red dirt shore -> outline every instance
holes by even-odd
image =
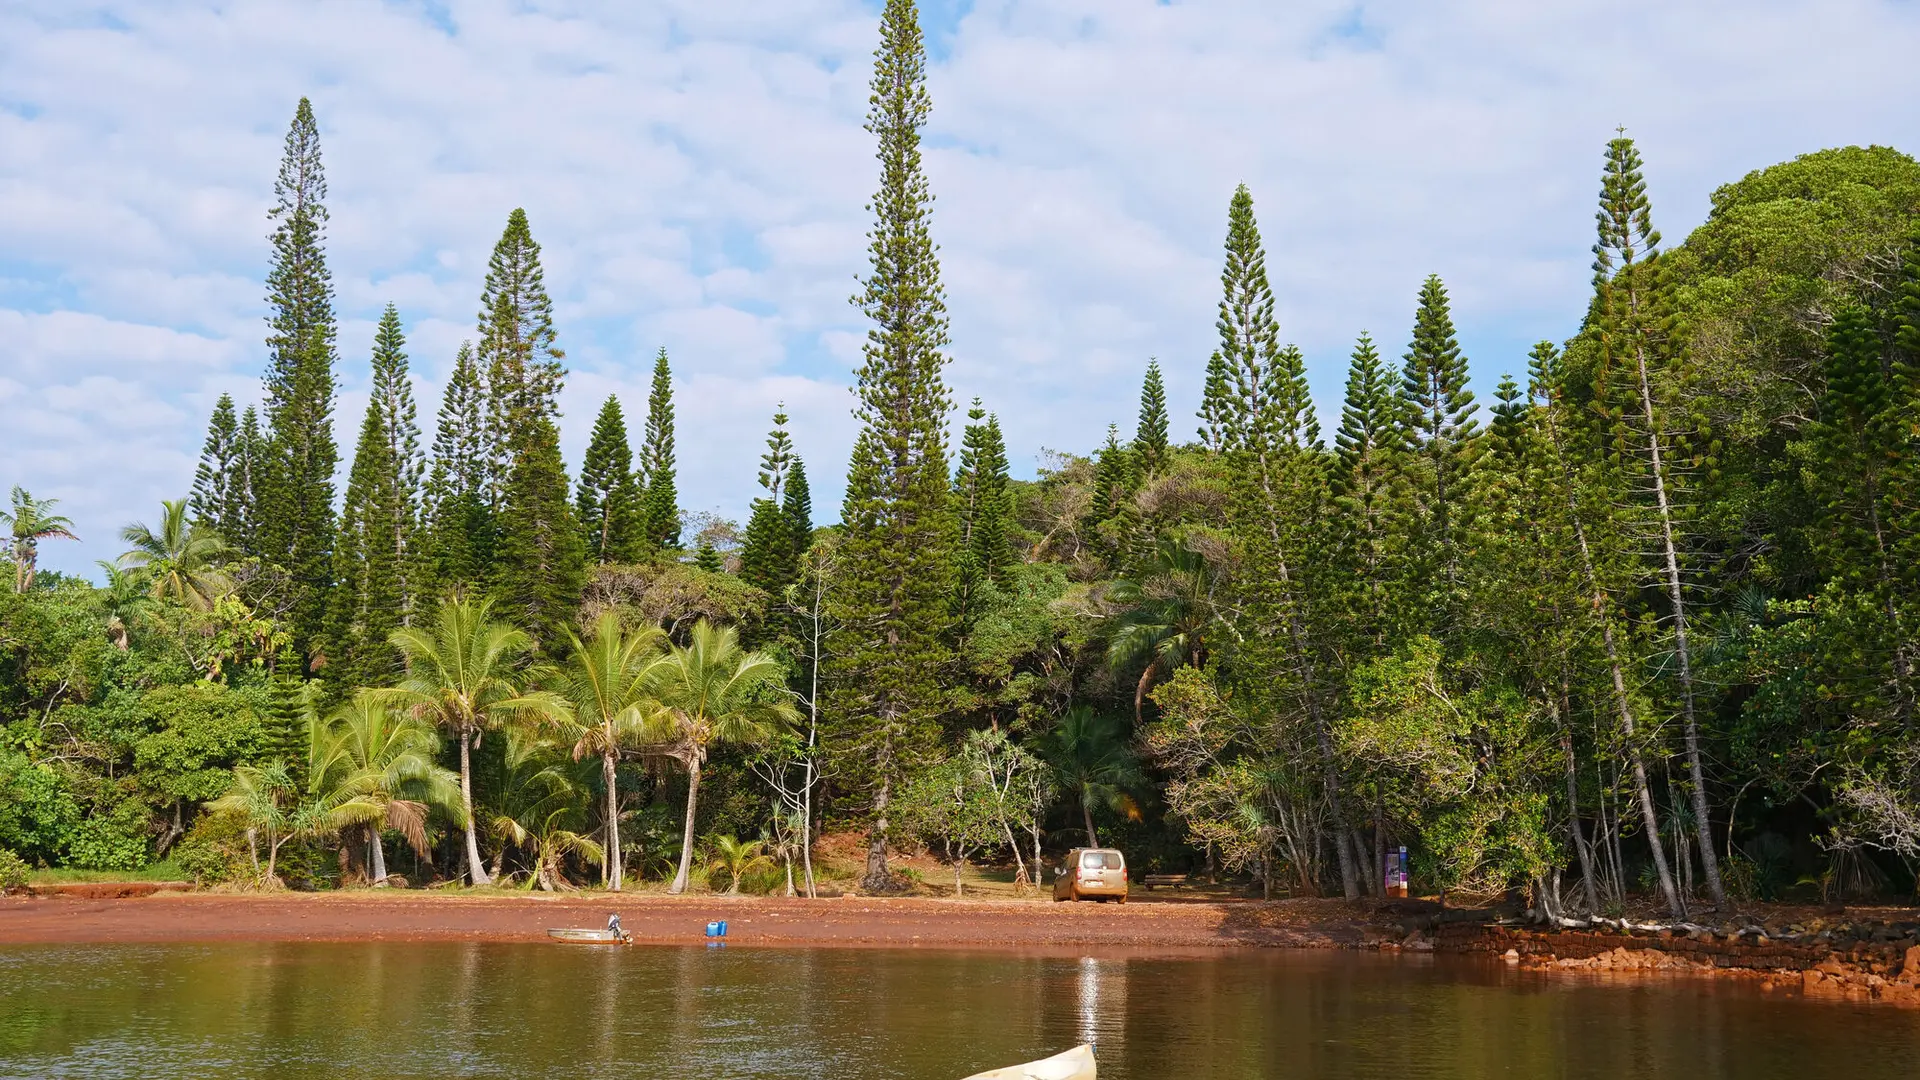
[[[171,893],[109,899],[23,897],[0,899],[0,944],[141,942],[438,940],[543,941],[548,927],[598,927],[616,910],[637,942],[699,943],[707,920],[727,919],[729,943],[740,945],[856,945],[910,947],[1023,947],[1088,946],[1187,948],[1254,946],[1321,948],[1364,947],[1381,936],[1369,930],[1367,909],[1337,901],[1295,901],[1282,905],[1199,902],[1137,902],[1124,905],[853,897],[809,901],[767,897],[557,896],[467,896],[396,892],[258,894]]]

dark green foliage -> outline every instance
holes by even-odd
[[[652,549],[676,550],[681,546],[681,525],[677,494],[671,373],[667,353],[663,346],[656,357],[650,393],[645,437],[639,453],[637,472],[643,490],[641,519],[643,535]]]
[[[514,455],[530,443],[530,430],[543,420],[552,423],[559,416],[556,399],[564,380],[563,353],[557,346],[550,299],[545,289],[538,242],[533,239],[524,209],[514,208],[491,256],[479,313],[477,370],[483,374],[487,394],[485,421],[490,506],[498,510],[506,500],[505,490],[516,465]]]
[[[810,490],[802,459],[796,455],[793,459],[781,504],[782,515],[791,538],[790,543],[797,557],[804,556],[813,539],[813,523]]]
[[[547,640],[558,634],[579,605],[585,572],[586,552],[582,532],[566,495],[568,484],[555,427],[544,417],[533,421],[522,433],[523,442],[513,447],[514,469],[508,481],[499,539],[499,593],[519,624]]]
[[[244,521],[246,492],[234,489],[236,468],[241,452],[239,427],[231,395],[221,394],[210,420],[207,435],[196,471],[189,505],[194,521],[226,537],[235,522]]]
[[[258,488],[265,466],[267,452],[266,437],[260,426],[256,409],[249,405],[242,413],[235,455],[230,465],[227,479],[227,491],[236,503],[223,517],[227,532],[221,536],[242,555],[260,556],[258,510],[261,504]]]
[[[785,427],[788,418],[783,409],[776,412],[758,478],[765,494],[754,501],[741,550],[741,577],[774,598],[783,597],[785,588],[799,580],[801,559],[806,538],[789,519],[782,505],[798,463]]]
[[[1221,447],[1228,450],[1251,448],[1273,436],[1267,428],[1282,419],[1275,403],[1299,396],[1291,380],[1298,365],[1282,361],[1273,297],[1265,269],[1265,256],[1249,190],[1242,183],[1230,201],[1225,267],[1222,272],[1222,295],[1216,327],[1220,340],[1222,396],[1209,402],[1219,421]],[[1213,393],[1213,372],[1209,371],[1209,394]]]
[[[953,493],[962,549],[969,554],[974,571],[998,581],[1013,557],[1010,539],[1013,511],[1007,453],[997,416],[986,414],[976,399],[968,413],[969,422],[964,431]]]
[[[260,718],[260,732],[256,759],[263,762],[276,762],[285,766],[297,782],[305,777],[313,708],[308,688],[283,666],[270,677],[264,714]]]
[[[446,388],[438,417],[430,471],[425,491],[426,541],[434,581],[442,588],[458,584],[481,585],[493,580],[493,559],[497,541],[497,522],[487,497],[487,462],[484,423],[485,399],[470,345],[463,342]]]
[[[304,645],[316,641],[322,631],[332,570],[334,473],[339,458],[331,427],[336,391],[334,353],[336,332],[332,286],[323,248],[328,215],[324,203],[327,194],[316,123],[308,100],[302,98],[288,134],[275,192],[272,266],[267,277],[270,333],[267,340],[269,363],[265,380],[267,435],[264,457],[253,480],[256,504],[252,519],[257,524],[261,556],[292,575],[291,617],[296,640]]]
[[[383,685],[398,671],[397,658],[386,639],[395,628],[410,624],[424,597],[424,585],[430,569],[420,549],[420,482],[423,465],[402,330],[396,309],[389,303],[377,330],[372,362],[373,385],[342,508],[335,553],[335,584],[329,634],[333,651],[326,676],[331,684],[344,690],[363,685]]]
[[[1226,363],[1220,352],[1216,350],[1210,357],[1205,370],[1202,403],[1199,414],[1202,423],[1197,432],[1202,448],[1216,451],[1223,448],[1228,414],[1228,398],[1229,388]]]
[[[254,763],[269,756],[288,761],[305,754],[306,736],[304,717],[295,698],[274,685],[273,705],[275,714],[270,724],[259,708],[259,693],[237,691],[223,684],[202,682],[187,685],[158,687],[140,697],[137,722],[150,731],[135,743],[133,760],[143,786],[160,802],[204,803],[224,795],[231,782],[234,765]]]
[[[944,291],[928,225],[932,196],[922,165],[920,134],[930,110],[922,35],[911,0],[888,0],[882,16],[866,128],[877,138],[882,181],[871,205],[875,222],[869,234],[870,269],[854,302],[872,323],[858,374],[859,432],[854,445],[843,505],[840,578],[833,597],[838,630],[830,656],[830,749],[844,782],[872,791],[874,824],[865,880],[868,888],[891,887],[886,868],[887,802],[911,765],[928,758],[944,703],[943,676],[950,661],[946,643],[955,570],[956,527],[950,507],[944,419],[951,402],[942,377],[948,333]]]
[[[632,467],[633,455],[629,445],[621,407],[617,397],[609,396],[596,420],[576,492],[575,511],[584,528],[588,560],[599,564],[634,561],[645,552],[645,540],[641,530],[642,492]]]
[[[1421,288],[1410,347],[1406,354],[1400,385],[1404,445],[1408,456],[1408,478],[1414,513],[1412,548],[1419,558],[1413,569],[1415,579],[1429,582],[1428,613],[1423,624],[1434,630],[1446,631],[1457,617],[1462,559],[1471,523],[1466,484],[1472,468],[1477,426],[1473,393],[1467,388],[1468,364],[1458,345],[1446,289],[1437,275],[1428,277]]]
[[[697,545],[693,561],[696,567],[709,573],[724,573],[725,566],[723,557],[708,538],[702,537]]]
[[[1334,579],[1335,609],[1343,614],[1347,639],[1378,647],[1389,632],[1401,591],[1407,529],[1405,462],[1402,445],[1401,412],[1390,378],[1369,335],[1362,334],[1352,354],[1329,482],[1333,553],[1338,573]]]
[[[1169,423],[1164,384],[1157,360],[1150,359],[1143,382],[1138,419],[1133,444],[1143,476],[1152,476],[1165,470],[1169,459]]]

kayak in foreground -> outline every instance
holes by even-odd
[[[1064,1053],[1038,1061],[979,1073],[966,1080],[1096,1080],[1096,1061],[1090,1045],[1083,1044]]]
[[[546,931],[550,937],[562,942],[585,944],[631,944],[631,936],[623,930],[550,928]]]

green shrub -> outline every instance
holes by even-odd
[[[27,882],[30,871],[28,864],[17,854],[7,848],[0,848],[0,896],[23,887]]]
[[[182,871],[198,884],[211,885],[226,883],[251,874],[251,859],[247,850],[244,827],[232,818],[225,816],[202,816],[172,850],[173,858]]]
[[[25,756],[0,750],[0,845],[31,861],[50,862],[58,861],[67,849],[75,828],[82,818],[79,806],[60,774],[50,765],[34,762]]]
[[[146,804],[135,798],[123,798],[107,807],[98,808],[75,825],[68,846],[66,864],[81,869],[127,871],[140,869],[150,861],[151,838],[149,832],[150,814]]]

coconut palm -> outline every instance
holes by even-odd
[[[611,856],[603,861],[603,881],[613,892],[623,889],[623,867],[620,852],[617,764],[621,754],[640,745],[646,720],[661,708],[652,686],[665,657],[665,634],[652,626],[631,632],[624,630],[617,613],[610,611],[601,614],[589,639],[584,642],[569,629],[567,635],[572,649],[565,665],[541,669],[537,679],[571,704],[571,716],[561,730],[573,742],[572,753],[576,761],[590,754],[600,758],[605,796],[605,851]]]
[[[718,868],[729,876],[730,884],[726,891],[728,895],[739,895],[741,877],[756,870],[774,865],[773,861],[766,853],[764,843],[759,841],[741,841],[730,834],[710,838],[709,873]]]
[[[1088,705],[1075,705],[1065,713],[1043,742],[1042,755],[1052,767],[1060,789],[1073,794],[1079,803],[1089,846],[1099,847],[1091,809],[1095,803],[1116,811],[1128,811],[1133,805],[1129,792],[1145,782],[1119,717],[1098,714]]]
[[[1214,598],[1220,575],[1205,556],[1180,542],[1162,538],[1145,573],[1136,580],[1116,580],[1107,591],[1109,601],[1123,608],[1108,648],[1108,661],[1116,670],[1144,664],[1135,693],[1136,722],[1140,721],[1145,695],[1153,682],[1185,664],[1204,665],[1208,633],[1216,618]]]
[[[173,598],[198,611],[209,611],[220,596],[232,590],[231,582],[216,566],[230,551],[224,540],[205,526],[188,521],[187,500],[162,500],[163,514],[158,532],[138,521],[123,528],[120,536],[133,547],[118,560],[123,567],[145,570],[149,576],[151,595],[158,600]]]
[[[459,821],[464,810],[457,775],[438,764],[439,738],[427,721],[390,707],[375,694],[363,691],[331,714],[314,738],[308,781],[325,827],[334,832],[363,828],[368,832],[368,860],[374,886],[384,885],[387,875],[381,832],[388,827],[397,831],[423,856],[427,850],[426,822],[429,811],[437,807]]]
[[[261,883],[270,886],[277,883],[277,854],[283,845],[300,833],[302,816],[298,804],[298,786],[285,762],[272,762],[258,766],[237,766],[227,794],[207,804],[208,812],[236,818],[245,826],[255,872]],[[258,840],[264,834],[269,852],[267,864],[263,871],[258,856]]]
[[[401,629],[389,638],[405,659],[406,675],[397,688],[376,692],[381,700],[429,723],[456,739],[459,747],[461,800],[470,881],[477,886],[491,883],[480,854],[473,814],[471,751],[485,732],[516,718],[531,717],[562,723],[570,711],[565,700],[549,693],[522,693],[515,681],[514,665],[532,649],[532,639],[523,631],[491,618],[491,600],[473,600],[457,589],[441,601],[432,624]]]
[[[134,573],[124,569],[114,562],[96,559],[96,564],[105,574],[105,585],[100,594],[106,614],[105,629],[110,640],[121,652],[130,649],[131,627],[136,618],[145,613],[154,602]]]
[[[712,747],[718,744],[761,744],[799,718],[783,685],[784,672],[768,654],[742,649],[734,629],[715,627],[703,619],[693,626],[686,647],[675,647],[658,670],[656,689],[662,707],[647,718],[643,734],[653,753],[678,761],[688,773],[688,793],[679,868],[669,892],[679,894],[687,888],[694,847],[694,830],[701,770]]]
[[[15,592],[22,593],[31,588],[36,574],[38,541],[51,538],[78,539],[71,531],[72,523],[68,518],[50,513],[59,500],[52,499],[36,500],[19,485],[11,489],[11,510],[0,510],[0,528],[9,528],[11,536],[11,553],[15,566]]]
[[[562,872],[562,863],[571,854],[591,863],[605,862],[603,848],[578,830],[582,792],[556,745],[531,728],[508,729],[503,784],[496,800],[496,811],[487,819],[488,830],[499,843],[493,874],[500,879],[509,849],[528,848],[534,860],[528,883],[547,891],[570,888]]]

